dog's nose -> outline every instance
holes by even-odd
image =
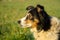
[[[20,24],[21,22],[19,19],[18,23]]]

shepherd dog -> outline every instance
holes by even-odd
[[[26,16],[25,16],[22,18],[18,20],[18,24],[21,25],[22,28],[30,28],[31,33],[32,32],[35,39],[33,40],[60,40],[60,22],[59,18],[52,16],[48,15],[44,8],[45,7],[39,4],[35,5],[37,6],[30,6],[32,5],[28,6],[27,6],[26,10],[27,10]]]

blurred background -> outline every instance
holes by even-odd
[[[25,28],[26,29],[21,28],[19,24],[17,22],[18,20],[24,16],[25,16],[25,15],[27,11],[26,12],[26,7],[30,5],[37,6],[35,5],[40,4],[44,6],[45,8],[45,9],[49,15],[54,16],[60,18],[60,0],[0,0],[0,40],[34,40],[34,38],[32,34],[29,29]]]

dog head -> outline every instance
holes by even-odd
[[[50,26],[49,22],[50,24],[49,16],[45,11],[43,6],[41,5],[37,5],[36,7],[32,6],[29,6],[25,9],[28,11],[25,17],[22,18],[17,22],[22,25],[22,27],[26,28],[24,27],[34,28],[35,27],[39,30],[40,29],[44,29],[45,31],[48,27],[46,26]],[[45,30],[45,28],[46,28],[46,29]]]

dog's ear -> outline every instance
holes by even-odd
[[[25,9],[27,10],[31,10],[34,9],[34,6],[29,6]]]
[[[38,4],[36,7],[38,12],[42,11],[43,9],[44,11],[44,6]]]

